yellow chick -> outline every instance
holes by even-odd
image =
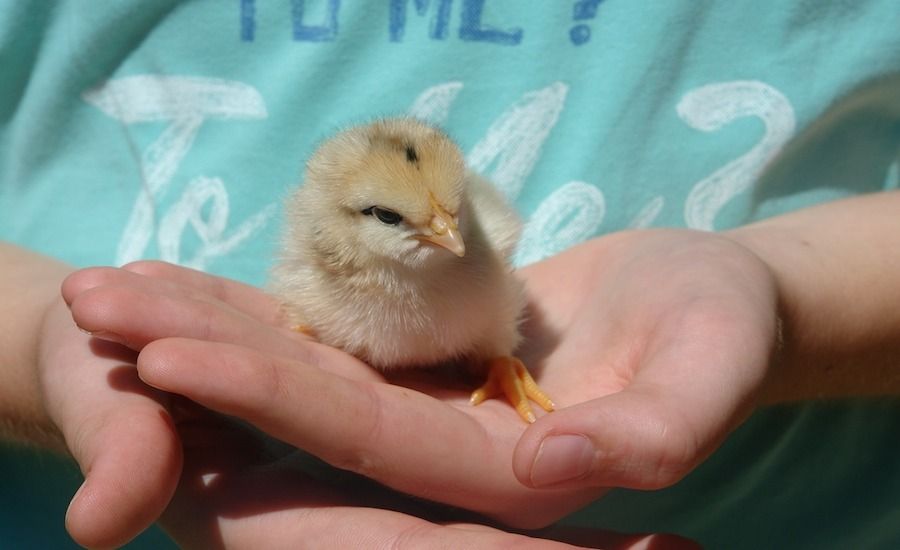
[[[528,401],[529,397],[550,412],[554,404],[538,387],[521,362],[511,355],[521,340],[518,328],[525,302],[523,283],[515,277],[509,259],[521,231],[521,221],[490,183],[467,169],[460,149],[441,131],[414,119],[400,118],[383,120],[346,130],[322,144],[309,160],[304,184],[288,198],[282,256],[274,269],[271,289],[279,296],[292,323],[321,342],[345,350],[381,370],[431,366],[454,359],[485,366],[488,381],[472,393],[471,402],[475,404],[504,393],[525,421],[536,420]]]

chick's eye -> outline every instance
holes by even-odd
[[[398,225],[403,219],[401,215],[391,210],[376,206],[372,206],[362,211],[363,215],[373,215],[381,222],[387,225]]]

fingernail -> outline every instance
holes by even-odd
[[[77,328],[83,333],[94,338],[123,345],[127,345],[124,339],[115,333],[101,330],[97,331],[90,331],[79,326]]]
[[[72,497],[67,508],[67,515],[68,512],[76,502],[84,491],[85,487],[86,481],[81,484],[81,485]]]
[[[78,499],[80,495],[84,492],[86,482],[83,482],[73,496],[71,500],[73,502]]]
[[[595,451],[589,439],[579,434],[547,436],[542,442],[532,465],[530,478],[532,483],[535,487],[544,487],[585,477],[588,473],[593,462]]]

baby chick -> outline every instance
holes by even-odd
[[[346,130],[321,145],[308,162],[305,183],[288,199],[282,257],[274,270],[271,288],[284,304],[285,311],[295,326],[322,342],[343,349],[381,370],[431,366],[456,359],[485,366],[488,381],[473,393],[470,401],[476,405],[503,392],[525,421],[535,421],[528,397],[550,412],[554,405],[535,383],[521,362],[511,355],[521,340],[518,326],[525,302],[523,284],[515,277],[508,259],[521,232],[521,221],[490,184],[466,168],[461,151],[442,131],[416,120],[403,118],[383,120]]]

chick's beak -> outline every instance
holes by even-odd
[[[423,234],[420,238],[423,240],[444,248],[462,258],[465,254],[465,245],[455,220],[444,212],[435,214],[428,227],[431,229],[431,234]]]

